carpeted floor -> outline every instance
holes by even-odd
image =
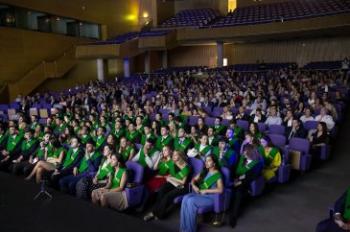
[[[314,231],[318,221],[328,216],[328,209],[350,184],[350,149],[348,145],[350,140],[350,115],[348,111],[347,116],[340,129],[338,138],[333,148],[332,159],[309,172],[301,176],[297,176],[288,184],[276,186],[273,190],[254,200],[247,206],[243,214],[239,219],[237,226],[234,230],[228,226],[224,226],[218,229],[205,224],[200,225],[200,232],[215,231],[223,232],[227,231],[248,232],[267,231],[271,232],[278,231]],[[5,173],[0,173],[0,232],[64,232],[72,231],[77,232],[130,231],[178,231],[179,217],[179,208],[175,209],[166,220],[146,223],[140,219],[140,215],[124,214],[111,210],[96,207],[89,203],[58,192],[53,192],[54,197],[52,201],[39,200],[35,201],[31,200],[39,190],[39,186],[24,181],[22,177],[15,177]]]

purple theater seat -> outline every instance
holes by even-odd
[[[143,180],[144,173],[144,169],[140,164],[130,161],[126,162],[126,164],[128,170],[132,171],[133,178],[130,182],[125,189],[125,191],[128,201],[128,205],[129,207],[133,207],[139,205],[142,201],[143,194],[144,190],[144,185],[142,184]],[[130,186],[129,188],[128,186],[129,184]]]
[[[214,126],[215,122],[215,118],[211,117],[205,117],[205,124],[210,127],[210,126]]]
[[[330,156],[330,149],[329,145],[325,144],[321,146],[320,153],[320,159],[323,160],[328,160]]]
[[[189,116],[188,121],[188,125],[192,126],[196,125],[199,117],[197,116]]]
[[[190,165],[191,169],[191,175],[190,177],[191,179],[196,176],[200,173],[201,173],[204,167],[204,162],[202,160],[195,158],[188,158],[188,164]],[[183,199],[184,195],[180,196],[179,196],[174,199],[174,203],[177,204],[181,203],[182,199]]]
[[[214,107],[212,112],[211,113],[212,118],[213,117],[217,117],[221,116],[221,115],[223,112],[223,108],[221,107]]]
[[[283,135],[285,134],[285,127],[282,125],[270,125],[268,129],[268,133],[270,134],[274,134]]]
[[[250,189],[249,194],[253,197],[255,197],[261,195],[265,187],[265,181],[263,177],[264,176],[259,176],[256,180],[252,181],[250,185]]]
[[[310,130],[317,129],[318,123],[320,122],[316,121],[305,121],[307,122],[303,123],[304,128],[309,131]]]
[[[210,115],[212,111],[212,107],[208,106],[203,106],[202,108],[206,113]]]
[[[248,131],[249,129],[249,122],[245,120],[237,120],[237,126],[243,129],[244,131]]]
[[[288,151],[292,151],[293,150],[301,152],[300,169],[303,173],[304,172],[310,169],[311,163],[311,155],[309,154],[310,144],[308,140],[307,139],[297,138],[293,138],[289,141],[288,148],[287,146]]]
[[[231,186],[230,171],[228,168],[223,167],[222,169],[221,167],[221,172],[223,177],[224,187],[224,192],[221,194],[214,194],[214,205],[209,206],[205,207],[200,207],[197,212],[198,214],[202,214],[210,212],[220,213],[223,212],[229,208],[231,197],[232,191],[230,187]]]
[[[267,129],[267,125],[264,123],[258,123],[258,128],[261,133],[265,133]]]

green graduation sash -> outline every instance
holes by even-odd
[[[15,138],[13,136],[9,136],[8,139],[6,147],[6,149],[8,152],[12,152],[16,147],[18,145],[22,138],[20,135],[16,135]]]
[[[96,139],[95,144],[96,142],[96,149],[99,149],[104,142],[105,141],[105,137],[103,136],[98,136]]]
[[[126,149],[124,149],[121,153],[122,157],[124,161],[127,161],[129,158],[130,153],[133,151],[133,147],[129,146],[127,146]]]
[[[344,210],[343,217],[346,222],[349,222],[350,220],[350,189],[349,187],[346,194],[345,205]]]
[[[78,169],[78,173],[82,173],[86,171],[88,168],[88,161],[89,159],[86,158],[86,156],[84,156],[80,164]],[[95,160],[96,159],[97,159],[101,154],[95,151],[94,151],[91,157],[90,156],[90,160]]]
[[[78,148],[76,152],[73,152],[73,150],[71,147],[68,151],[68,152],[64,161],[63,166],[64,169],[67,168],[72,165],[77,157],[78,153],[79,155],[79,150]]]
[[[161,161],[158,166],[158,175],[164,176],[168,173],[169,169],[169,163],[173,161],[171,160],[169,161]]]
[[[178,151],[183,151],[183,152],[187,149],[191,142],[191,140],[187,138],[186,137],[182,143],[180,143],[180,138],[176,138],[174,142],[174,149]]]
[[[102,180],[106,178],[109,174],[113,172],[113,168],[110,163],[109,163],[107,159],[106,159],[100,167],[97,173],[97,178],[98,180]]]
[[[175,167],[176,164],[173,162],[170,163],[169,171],[171,176],[179,180],[181,180],[189,174],[190,170],[188,166],[189,165],[185,165],[185,167],[183,167],[180,171],[176,172]]]
[[[113,189],[119,187],[120,187],[120,183],[123,175],[126,171],[126,169],[124,168],[119,168],[117,172],[114,173],[112,181],[111,189]]]
[[[36,143],[37,140],[32,138],[31,140],[27,141],[28,140],[23,141],[21,147],[21,151],[24,152],[30,150],[32,146]]]
[[[4,139],[5,141],[6,135],[2,134],[1,136],[0,134],[0,144],[3,143]]]
[[[146,156],[145,156],[143,147],[142,147],[139,152],[140,152],[138,163],[142,165],[144,167],[148,166],[147,165],[146,160]],[[149,156],[152,157],[155,151],[156,150],[151,150]]]
[[[129,132],[126,133],[126,137],[128,141],[131,141],[129,142],[134,143],[137,138],[139,135],[138,131],[136,130],[131,133]]]
[[[219,162],[220,166],[223,166],[224,165],[223,160],[220,159],[220,150],[218,146],[217,146],[213,148],[213,152],[212,152],[216,158]],[[233,154],[233,150],[229,149],[227,149],[223,156],[227,161],[229,160],[234,153]]]
[[[273,147],[268,154],[266,151],[267,150],[264,150],[263,157],[264,157],[265,165],[269,165],[275,157],[276,155],[279,151],[277,148]]]
[[[200,190],[203,190],[211,188],[211,186],[213,186],[221,177],[221,176],[220,172],[216,172],[216,173],[204,179],[200,185]]]
[[[195,147],[195,149],[199,152],[201,156],[203,156],[208,153],[211,149],[211,146],[208,145],[206,146],[201,150],[200,149],[200,144],[196,144]]]
[[[224,133],[226,129],[227,128],[223,125],[218,125],[213,127],[215,135],[219,135]]]
[[[120,138],[124,135],[125,131],[123,128],[120,128],[117,132],[114,128],[113,133],[116,138],[118,143],[119,143]]]
[[[52,146],[50,144],[50,147],[48,153],[48,157],[57,158],[55,159],[59,158],[60,155],[62,151],[64,151],[66,150],[62,147],[60,147],[54,150]]]
[[[90,140],[91,136],[87,134],[83,135],[81,137],[81,143],[84,144],[85,144]]]
[[[254,160],[250,162],[250,163],[246,165],[244,164],[245,158],[242,154],[242,156],[241,156],[236,170],[236,174],[239,176],[243,175],[253,168],[258,162],[257,160]]]
[[[145,145],[147,139],[155,139],[155,138],[154,134],[151,133],[147,138],[147,135],[143,134],[141,138],[141,145]]]
[[[158,137],[157,141],[156,142],[156,147],[158,150],[162,150],[163,147],[170,144],[172,140],[172,138],[169,134],[164,140],[163,137]]]

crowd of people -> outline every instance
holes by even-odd
[[[229,224],[234,228],[242,203],[248,194],[251,181],[262,175],[267,183],[274,178],[286,156],[267,136],[268,131],[259,131],[259,124],[282,125],[286,128],[284,136],[289,140],[295,137],[309,139],[313,159],[317,160],[320,145],[329,143],[346,105],[348,86],[348,75],[342,71],[305,71],[295,68],[259,72],[235,72],[229,69],[198,70],[203,76],[194,76],[191,70],[165,73],[138,80],[103,83],[94,82],[63,94],[38,93],[31,96],[20,96],[17,100],[20,107],[17,120],[8,120],[0,125],[0,170],[21,174],[28,180],[34,179],[38,183],[46,179],[52,187],[102,206],[122,211],[129,207],[129,203],[124,190],[130,185],[131,174],[126,165],[130,161],[141,165],[145,171],[144,180],[145,190],[141,206],[152,205],[149,211],[145,212],[144,220],[163,219],[167,216],[175,198],[182,196],[180,224],[180,231],[187,232],[197,231],[196,217],[198,208],[213,205],[215,194],[222,194],[227,187],[234,191],[229,211]],[[30,114],[30,109],[41,101],[53,105],[48,118],[43,122],[35,115]],[[194,174],[188,159],[197,159],[205,164],[202,172]],[[316,130],[306,130],[303,126],[306,121],[318,121]],[[221,172],[223,168],[229,169],[232,186],[225,186],[227,176]],[[248,130],[237,125],[238,119],[249,122]],[[206,123],[207,116],[214,118],[213,124]],[[213,223],[217,225],[222,224],[216,217]],[[196,118],[195,123],[189,123],[189,118]]]

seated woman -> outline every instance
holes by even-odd
[[[250,123],[249,127],[249,131],[254,137],[255,138],[259,140],[262,138],[263,138],[263,134],[259,131],[258,124],[254,122],[252,123]]]
[[[262,174],[261,173],[263,166],[263,162],[258,151],[256,146],[251,144],[247,144],[244,148],[243,154],[241,156],[235,171],[234,176],[234,192],[232,202],[231,201],[232,206],[231,211],[229,217],[229,223],[231,227],[235,227],[243,198],[248,195],[248,192],[250,188],[250,183]]]
[[[329,143],[328,133],[327,128],[327,126],[325,122],[319,122],[317,129],[314,133],[309,136],[309,140],[311,145],[311,149],[310,153],[314,156],[313,157],[317,156],[316,157],[320,155],[321,149],[322,146]]]
[[[70,146],[66,154],[64,161],[57,166],[52,174],[51,173],[50,184],[55,188],[59,188],[58,184],[60,179],[66,176],[72,175],[75,168],[79,166],[80,162],[84,155],[82,149],[81,149],[79,141],[77,137],[72,137],[70,140]]]
[[[274,177],[276,176],[276,172],[280,166],[281,164],[282,158],[278,148],[274,146],[270,140],[266,138],[267,139],[262,139],[260,140],[261,144],[263,147],[263,151],[262,153],[264,161],[264,168],[262,172],[263,175],[265,180],[268,181]]]
[[[328,219],[324,220],[319,223],[318,224],[316,230],[318,232],[339,232],[350,231],[350,186],[345,193],[336,201],[334,208],[334,212],[332,216]]]
[[[93,190],[91,194],[92,202],[95,204],[99,204],[103,207],[110,207],[115,209],[121,211],[127,208],[128,206],[127,198],[124,189],[126,185],[127,179],[127,172],[125,164],[123,161],[123,159],[115,154],[110,155],[110,164],[113,169],[113,171],[108,174],[108,180],[104,186],[97,189]]]
[[[211,151],[211,147],[208,143],[208,136],[204,134],[201,136],[200,143],[195,144],[193,149],[190,149],[187,154],[188,157],[197,157],[204,160],[205,158],[205,156],[209,155]]]
[[[135,153],[135,149],[125,137],[123,137],[120,139],[120,143],[116,150],[117,152],[117,153],[121,155],[124,162],[126,162],[134,157]]]
[[[188,194],[183,198],[181,206],[180,223],[180,232],[193,232],[197,231],[197,225],[196,221],[197,213],[198,208],[214,204],[214,194],[219,194],[223,193],[224,187],[222,177],[220,172],[218,163],[212,155],[208,155],[205,159],[205,171],[192,179],[191,184],[193,193]]]
[[[105,186],[107,182],[108,176],[112,171],[113,173],[113,168],[111,165],[111,157],[113,150],[113,148],[106,144],[103,148],[103,157],[101,161],[101,164],[96,174],[92,175],[89,175],[80,179],[76,185],[76,194],[78,198],[88,199],[91,196],[91,192],[95,189],[101,188],[101,187]]]
[[[172,159],[172,151],[169,145],[167,145],[163,147],[162,152],[158,157],[153,167],[153,170],[158,172],[146,182],[146,187],[149,194],[151,194],[157,191],[162,185],[166,183],[166,177],[168,173],[169,169],[169,163]]]
[[[30,165],[33,165],[34,167],[29,175],[24,179],[28,180],[32,179],[35,175],[36,183],[40,183],[45,173],[46,174],[52,172],[62,163],[66,153],[65,149],[61,145],[57,140],[51,141],[51,135],[48,133],[46,133],[43,140],[40,144],[40,148],[38,150],[35,157],[30,157],[29,161]],[[27,167],[24,169],[28,169],[31,167]]]
[[[164,173],[165,172],[168,174],[165,178],[166,181],[160,188],[157,195],[157,200],[150,213],[147,214],[144,218],[145,222],[154,218],[161,219],[165,218],[167,211],[168,207],[172,204],[174,199],[178,196],[186,194],[189,191],[186,184],[187,178],[190,172],[190,167],[186,162],[184,153],[180,151],[174,151],[171,159],[165,163],[160,164],[162,165],[160,171]]]

